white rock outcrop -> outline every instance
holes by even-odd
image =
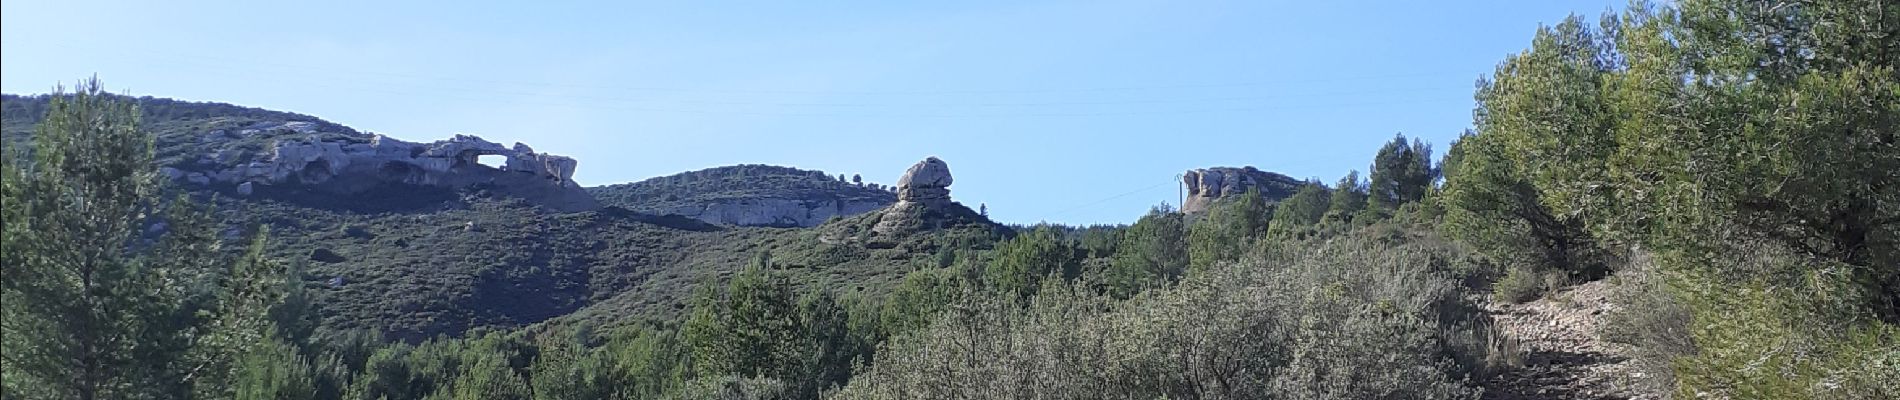
[[[951,200],[949,187],[954,181],[944,160],[932,156],[911,166],[897,183],[898,202],[883,211],[873,229],[877,234],[887,235],[930,228],[943,225],[943,221],[976,214]]]
[[[426,143],[409,142],[382,135],[320,131],[317,123],[293,121],[266,128],[277,134],[263,152],[233,146],[207,152],[194,164],[180,164],[160,171],[170,179],[200,185],[234,185],[242,194],[282,185],[338,194],[358,193],[391,183],[447,188],[460,188],[484,184],[558,210],[577,211],[596,209],[600,205],[571,179],[578,163],[573,158],[536,152],[523,143],[508,147],[470,135],[455,135],[449,139]],[[224,129],[205,134],[217,140],[238,139],[265,133],[263,129],[242,129],[235,135]],[[505,156],[505,163],[496,168],[478,163],[479,156]]]
[[[1303,183],[1298,180],[1276,173],[1264,171],[1249,166],[1240,168],[1228,167],[1214,167],[1186,171],[1182,176],[1186,196],[1180,208],[1183,213],[1196,213],[1206,211],[1210,205],[1220,198],[1243,194],[1255,189],[1270,199],[1276,200],[1290,195]]]
[[[322,139],[314,135],[301,139],[285,139],[277,141],[267,159],[250,162],[216,177],[229,180],[270,184],[291,183],[318,184],[346,174],[375,176],[382,180],[421,185],[457,186],[469,183],[464,177],[469,170],[489,167],[478,164],[477,158],[484,155],[502,155],[508,159],[501,171],[531,174],[560,185],[570,186],[577,162],[569,157],[536,153],[526,145],[520,144],[510,148],[469,135],[457,135],[450,139],[428,143],[407,142],[382,135],[374,135],[366,143],[350,139]]]
[[[915,203],[936,204],[950,201],[948,186],[954,182],[946,163],[936,157],[932,156],[910,167],[897,183],[898,199],[900,203]]]

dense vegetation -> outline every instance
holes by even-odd
[[[155,176],[155,135],[139,104],[89,83],[29,110],[7,103],[9,140],[33,140],[32,153],[10,149],[3,164],[0,398],[594,399],[599,398],[1480,398],[1486,378],[1520,366],[1520,350],[1482,308],[1486,302],[1521,302],[1584,280],[1612,279],[1621,305],[1607,338],[1633,346],[1650,388],[1682,398],[1900,398],[1900,133],[1899,7],[1849,0],[1788,4],[1735,0],[1693,0],[1666,7],[1639,4],[1592,25],[1579,18],[1538,30],[1528,50],[1505,59],[1479,86],[1473,127],[1435,165],[1431,145],[1399,136],[1374,152],[1366,180],[1354,171],[1331,185],[1310,181],[1284,200],[1248,194],[1220,200],[1204,213],[1184,215],[1163,204],[1127,227],[999,226],[962,206],[915,215],[856,215],[808,229],[724,228],[621,209],[558,215],[471,190],[424,210],[369,213],[168,193]],[[657,179],[651,189],[619,188],[632,201],[665,200],[666,193],[741,193],[752,178],[857,187],[821,173],[746,165]],[[15,112],[42,112],[31,124],[15,127]]]
[[[1685,397],[1784,398],[1892,398],[1900,387],[1900,220],[1900,72],[1900,7],[1876,1],[1763,2],[1687,1],[1666,8],[1639,3],[1620,15],[1607,15],[1594,27],[1577,17],[1539,31],[1528,50],[1508,58],[1480,85],[1474,132],[1455,145],[1447,171],[1447,228],[1508,267],[1498,290],[1504,299],[1522,299],[1572,280],[1597,278],[1633,254],[1647,269],[1631,275],[1634,303],[1619,325],[1629,330],[1618,338],[1645,350],[1658,385]]]

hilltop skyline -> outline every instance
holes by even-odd
[[[769,164],[864,176],[869,181],[891,185],[911,162],[929,156],[942,157],[959,176],[955,198],[969,205],[987,204],[996,219],[1013,223],[1129,223],[1158,202],[1177,203],[1178,173],[1197,167],[1248,166],[1331,183],[1350,169],[1364,172],[1377,145],[1402,132],[1444,149],[1469,122],[1471,84],[1502,56],[1527,48],[1526,34],[1569,13],[1596,15],[1615,3],[1599,1],[1478,5],[1377,5],[1212,3],[1184,6],[1163,2],[1129,1],[1106,3],[990,3],[922,6],[870,5],[830,14],[791,5],[753,4],[745,14],[671,5],[574,4],[533,6],[488,4],[449,8],[415,4],[310,8],[293,5],[188,3],[159,5],[9,2],[4,5],[4,91],[30,95],[93,74],[128,94],[220,102],[301,113],[406,140],[429,141],[464,133],[579,159],[576,181],[588,186],[624,183],[722,165]],[[51,36],[66,10],[88,9],[97,28]]]

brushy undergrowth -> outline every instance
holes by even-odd
[[[925,398],[1374,398],[1471,399],[1481,395],[1473,380],[1508,366],[1519,356],[1469,299],[1456,276],[1447,272],[1453,256],[1444,244],[1359,236],[1320,241],[1263,244],[1242,260],[1193,274],[1174,286],[1147,291],[1125,301],[1050,279],[1038,296],[1024,302],[991,296],[969,296],[950,307],[927,329],[890,340],[872,365],[838,395],[847,399]]]

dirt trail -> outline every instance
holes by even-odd
[[[1597,332],[1603,320],[1615,305],[1610,302],[1608,279],[1563,289],[1537,300],[1521,304],[1491,305],[1487,307],[1499,324],[1522,342],[1524,366],[1486,380],[1486,399],[1510,400],[1521,399],[1662,399],[1659,395],[1635,392],[1630,382],[1641,375],[1621,352],[1620,345],[1601,341]]]

